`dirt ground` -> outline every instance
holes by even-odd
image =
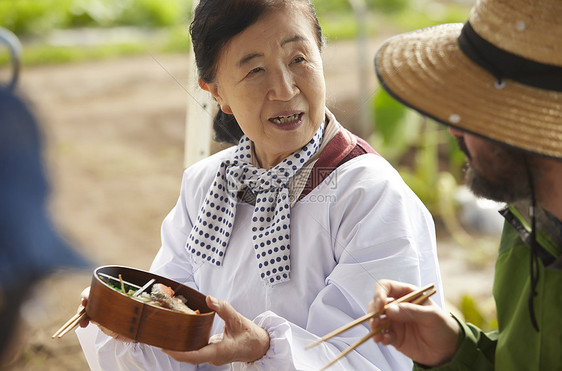
[[[46,142],[45,157],[52,188],[51,209],[56,225],[75,247],[93,260],[95,265],[118,264],[147,269],[160,244],[160,224],[177,199],[183,166],[185,117],[187,96],[180,84],[187,84],[187,55],[147,55],[136,57],[70,65],[23,68],[19,90],[31,103],[41,123]],[[6,368],[16,370],[86,370],[87,366],[75,335],[71,333],[58,340],[51,340],[50,335],[76,311],[81,290],[89,284],[91,272],[65,272],[50,277],[36,289],[36,293],[23,310],[24,326],[15,360]],[[371,129],[356,126],[358,107],[364,99],[357,97],[358,76],[355,71],[357,52],[354,42],[330,44],[324,53],[329,105],[344,126],[365,137]],[[446,295],[454,303],[464,291],[484,299],[491,291],[491,264],[476,266],[464,263],[467,253],[445,238],[440,241],[440,252]],[[376,89],[376,82],[369,59],[369,85]],[[371,41],[367,54],[372,58],[379,42]],[[467,282],[471,283],[472,289],[467,288]]]

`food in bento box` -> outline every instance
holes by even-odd
[[[150,296],[151,299],[159,303],[164,307],[181,312],[188,314],[200,314],[199,310],[193,310],[185,304],[186,300],[183,296],[179,295],[174,296],[174,291],[169,287],[158,283],[153,285]],[[139,297],[144,295],[141,294]]]
[[[119,285],[115,279],[108,279],[105,283],[113,289],[141,302],[151,305],[165,308],[187,314],[200,314],[200,310],[193,310],[186,305],[187,300],[182,295],[175,295],[174,290],[170,287],[160,283],[153,283],[150,294],[147,292],[137,292],[142,289],[126,283],[122,280],[121,274],[119,276]],[[107,275],[105,278],[109,278]]]

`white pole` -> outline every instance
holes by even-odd
[[[368,103],[370,98],[370,88],[366,77],[369,73],[367,50],[368,48],[367,40],[366,19],[368,8],[365,0],[348,0],[354,12],[358,25],[358,68],[359,90],[359,97],[360,125],[363,131],[364,130],[371,127],[371,107]]]
[[[187,89],[188,95],[185,133],[184,166],[186,168],[198,161],[209,156],[212,139],[212,127],[213,119],[216,113],[216,104],[209,93],[201,89],[198,85],[198,77],[193,50],[192,46],[189,55],[189,71]],[[193,0],[193,11],[199,2],[199,0]]]

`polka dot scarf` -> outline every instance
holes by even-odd
[[[251,221],[252,243],[256,256],[261,278],[270,286],[289,280],[290,270],[290,206],[289,181],[317,151],[322,142],[324,127],[322,124],[310,142],[299,151],[289,156],[273,168],[268,170],[256,167],[251,164],[251,141],[245,134],[240,140],[233,159],[226,160],[221,164],[214,181],[206,196],[205,200],[193,228],[188,237],[186,249],[192,254],[209,263],[220,266],[227,248],[234,222],[239,193],[250,190],[255,196],[255,206]]]

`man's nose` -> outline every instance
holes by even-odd
[[[451,127],[449,127],[448,130],[451,136],[455,137],[455,138],[463,136],[464,132],[461,130]]]

